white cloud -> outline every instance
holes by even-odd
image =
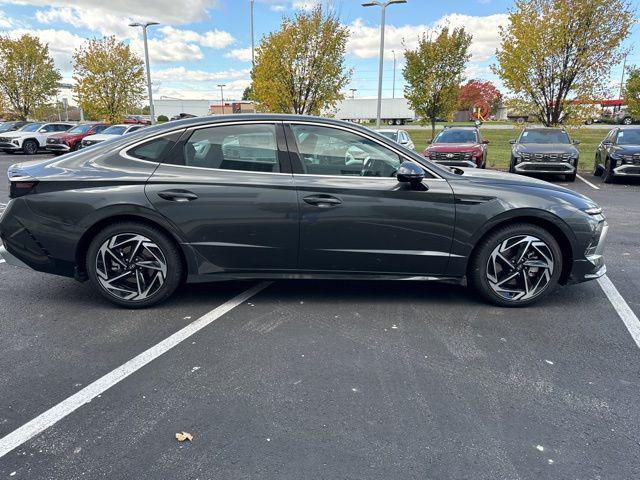
[[[233,69],[229,70],[214,72],[208,72],[200,70],[189,70],[184,67],[180,66],[152,72],[153,80],[162,82],[166,81],[173,82],[205,82],[216,81],[239,80],[246,80],[250,75],[250,70],[246,69],[240,70]]]
[[[244,62],[250,62],[252,59],[252,55],[251,48],[249,47],[247,48],[233,49],[225,54],[225,58],[235,59]]]
[[[159,30],[167,39],[172,38],[177,38],[188,43],[195,43],[207,48],[222,49],[227,47],[236,41],[232,35],[225,31],[218,30],[208,31],[201,34],[191,30],[182,30],[169,26],[159,27]]]
[[[201,88],[181,85],[157,85],[154,89],[154,98],[170,97],[187,100],[194,99],[207,99],[212,101],[212,103],[219,102],[221,97],[221,91],[215,85]],[[225,101],[240,100],[244,91],[250,84],[249,80],[243,79],[225,83],[224,94]]]
[[[50,8],[46,10],[37,10],[35,16],[37,21],[43,24],[64,23],[94,31],[100,32],[103,35],[114,35],[121,38],[130,38],[135,32],[128,26],[132,19],[121,15],[117,15],[96,9],[84,9],[76,7],[63,7],[61,8]]]
[[[303,10],[308,11],[312,9],[321,2],[319,1],[321,0],[294,0],[292,3],[292,8],[298,10]]]
[[[122,17],[122,11],[126,13],[137,20],[151,20],[169,24],[185,24],[209,18],[208,12],[218,4],[219,0],[138,0],[134,1],[128,0],[110,0],[106,1],[86,0],[4,0],[4,3],[9,3],[23,5],[30,5],[42,7],[74,7],[81,10],[98,11],[103,13]]]
[[[5,13],[1,11],[0,12],[0,28],[10,28],[14,25],[11,19],[7,17]]]
[[[439,31],[447,24],[450,28],[463,27],[473,35],[471,49],[472,61],[485,61],[491,58],[499,45],[499,26],[508,24],[508,16],[504,14],[498,14],[482,17],[459,14],[451,14],[443,17],[431,25],[406,25],[398,27],[393,25],[387,25],[385,32],[385,58],[392,58],[391,50],[402,51],[406,48],[415,48],[421,35]],[[380,30],[378,26],[367,26],[361,19],[357,19],[349,25],[351,34],[348,44],[347,50],[359,58],[376,58],[379,54],[379,46]]]

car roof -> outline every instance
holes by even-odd
[[[443,130],[470,130],[477,131],[478,129],[478,127],[474,126],[445,126]]]
[[[522,130],[533,131],[561,131],[566,132],[565,128],[563,127],[526,127]]]

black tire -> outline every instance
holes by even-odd
[[[514,159],[511,159],[509,167],[509,173],[517,173],[515,169]]]
[[[577,174],[575,171],[574,173],[565,175],[565,181],[570,182],[575,182]]]
[[[601,176],[603,172],[602,167],[599,162],[598,156],[596,155],[594,162],[594,167],[593,172],[592,172],[594,176]]]
[[[36,140],[32,140],[31,139],[23,141],[22,150],[24,154],[29,155],[33,155],[37,154],[39,146]]]
[[[603,182],[603,183],[610,184],[614,182],[615,180],[615,174],[613,171],[612,164],[611,166],[611,161],[608,157],[605,162],[605,166],[603,170],[601,178]]]
[[[110,225],[98,233],[92,240],[88,249],[85,261],[86,270],[92,286],[106,298],[117,305],[129,308],[143,308],[158,304],[165,300],[172,295],[181,282],[184,268],[181,255],[175,242],[159,229],[142,223],[134,222],[122,222]],[[126,260],[127,252],[115,252],[123,253],[122,260],[110,261],[113,269],[102,263],[99,253],[101,248],[105,247],[113,238],[122,245],[129,243],[121,241],[131,235],[139,235],[149,240],[149,243],[142,243],[143,247],[137,247],[141,257],[136,256],[139,260],[132,259]],[[137,291],[141,292],[140,284],[137,281],[140,274],[143,280],[146,275],[147,279],[143,284],[149,288],[149,294],[138,299],[133,299],[122,298],[125,294],[123,289],[117,294],[109,291],[105,285],[109,279],[109,274],[114,276],[111,281],[117,276],[124,277],[120,284],[116,284],[112,290],[119,290],[125,284],[125,289],[134,284],[131,275],[135,277],[137,283]],[[154,264],[153,267],[141,267],[138,263]],[[136,239],[132,238],[130,244],[132,249]],[[142,270],[139,274],[135,270]],[[127,271],[133,272],[127,275]]]
[[[549,294],[556,288],[562,269],[563,258],[562,252],[556,239],[546,230],[536,225],[525,223],[514,223],[494,230],[484,237],[477,246],[471,259],[468,274],[468,283],[473,288],[486,300],[496,305],[506,307],[521,307],[529,305],[540,300]],[[537,270],[541,276],[545,276],[545,271],[550,272],[544,279],[546,283],[541,286],[539,292],[532,291],[528,298],[520,299],[516,298],[510,299],[497,293],[491,285],[489,267],[489,261],[493,252],[512,239],[521,236],[532,236],[543,242],[546,247],[543,251],[550,252],[551,258],[551,270],[547,269]],[[527,270],[520,270],[516,280],[528,279]],[[502,274],[509,275],[510,271]],[[535,278],[529,281],[535,282]],[[527,297],[528,293],[522,296]]]
[[[634,120],[630,117],[626,117],[622,120],[622,124],[625,125],[632,125],[633,121]]]

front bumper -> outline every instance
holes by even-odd
[[[58,152],[68,152],[72,149],[69,145],[65,144],[46,144],[46,147],[45,147],[47,151]]]
[[[25,268],[31,268],[5,249],[4,245],[0,245],[0,259],[3,259],[6,263],[6,264],[18,267]]]
[[[591,254],[585,255],[582,259],[574,260],[569,283],[579,283],[599,278],[606,274],[607,271],[603,255],[605,243],[609,227],[605,221],[595,249]]]
[[[7,142],[3,142],[1,143],[0,144],[0,150],[8,151],[11,150],[20,150],[22,146]]]
[[[623,164],[613,169],[614,174],[617,176],[632,176],[636,177],[640,176],[640,164]]]
[[[567,162],[547,162],[526,161],[515,164],[514,168],[517,173],[538,173],[561,174],[571,174],[576,172],[576,167]]]

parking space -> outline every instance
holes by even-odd
[[[640,429],[640,350],[597,281],[563,288],[536,306],[517,310],[501,309],[484,304],[462,287],[428,283],[283,281],[274,283],[97,396],[0,459],[0,478],[385,478],[468,478],[471,470],[476,478],[639,478]],[[187,286],[161,307],[140,311],[120,310],[103,301],[84,284],[0,265],[0,439],[98,379],[254,285],[251,281]],[[635,314],[640,316],[640,277],[637,199],[640,194],[640,183],[603,185],[598,178],[584,176],[594,187],[579,180],[568,186],[595,199],[604,209],[611,225],[607,248],[608,276]],[[193,442],[177,443],[173,434],[184,430],[194,435]],[[20,158],[0,156],[0,174]],[[6,197],[6,182],[0,181],[0,204]]]

